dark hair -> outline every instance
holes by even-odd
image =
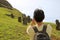
[[[36,22],[42,22],[44,19],[45,18],[44,11],[40,9],[36,9],[34,12],[34,16],[33,16]]]

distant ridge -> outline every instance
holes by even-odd
[[[0,0],[0,7],[9,8],[7,9],[12,9],[13,7],[12,6],[8,1],[4,0]]]

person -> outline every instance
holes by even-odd
[[[35,25],[40,32],[43,28],[44,22],[43,24],[44,17],[45,19],[44,11],[40,9],[36,9],[34,12],[34,15],[31,23],[27,29],[27,31],[26,31],[29,36],[30,36],[30,40],[33,40],[35,32],[34,32],[33,28]],[[48,33],[49,37],[51,37],[52,27],[50,24],[47,24],[47,28],[46,32]]]

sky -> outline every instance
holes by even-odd
[[[28,16],[29,15],[32,19],[33,17],[33,13],[36,8],[38,8],[44,10],[45,16],[45,17],[44,21],[49,22],[55,22],[56,19],[59,19],[60,22],[60,0],[17,0],[19,1],[15,0],[7,0],[12,6],[20,11]]]

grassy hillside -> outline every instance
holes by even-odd
[[[26,32],[26,27],[28,26],[24,26],[21,22],[20,24],[17,20],[17,18],[12,19],[12,18],[5,15],[6,14],[12,13],[8,11],[10,10],[6,11],[8,10],[4,8],[0,8],[0,40],[27,40],[28,39],[28,35],[27,37],[25,30]],[[20,13],[15,13],[18,14]],[[15,10],[14,12],[16,12]]]
[[[16,16],[14,17],[22,16],[22,13],[15,9],[14,10],[10,10],[5,8],[0,8],[0,40],[29,40],[29,38],[27,34],[26,33],[26,29],[28,25],[23,25],[23,24],[18,22],[17,18],[13,18],[12,20],[12,18],[5,15],[6,14],[11,14],[12,13]],[[60,31],[55,30],[55,27],[56,25],[52,23],[48,23],[46,24],[51,24],[52,27],[53,25],[53,30],[52,35],[53,35],[57,38],[59,38],[60,36]],[[56,40],[57,40],[57,39],[56,38]]]
[[[52,38],[54,38],[54,40],[60,40],[60,31],[56,30],[56,24],[54,23],[49,23],[45,22],[45,24],[50,24],[52,27],[53,28],[52,33]]]

